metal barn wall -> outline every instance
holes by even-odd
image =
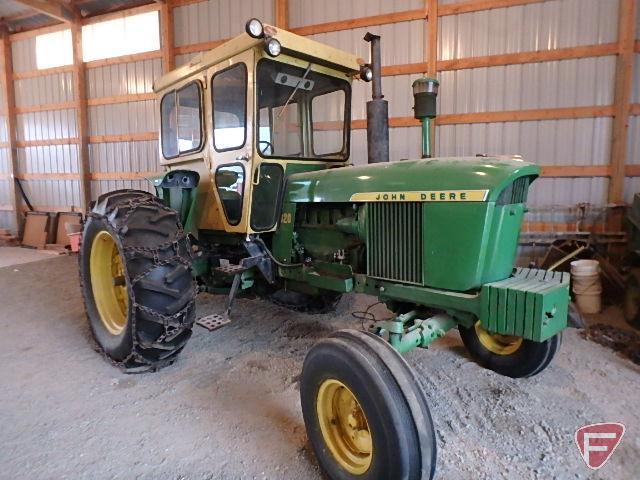
[[[9,148],[5,146],[8,141],[6,112],[0,110],[0,144],[3,145],[0,149],[0,206],[3,206],[0,210],[0,228],[5,229],[12,229],[14,225],[14,216],[11,210],[10,183],[12,180],[9,176],[11,172],[9,154]],[[0,89],[0,105],[5,105],[4,89]]]
[[[618,39],[618,0],[555,0],[539,3],[439,17],[438,61],[490,55],[613,43]],[[446,114],[613,105],[616,58],[612,55],[568,60],[440,72],[439,113]],[[540,165],[608,165],[610,160],[612,117],[557,120],[466,124],[437,126],[436,154],[441,156],[485,154],[518,154]],[[383,65],[393,65],[422,62],[426,57],[425,21],[417,20],[387,25],[318,34],[310,37],[353,52],[368,60],[368,45],[361,39],[368,30],[382,35]],[[528,219],[562,221],[575,212],[564,207],[584,202],[600,205],[607,203],[608,177],[589,178],[541,178],[533,185],[530,202],[534,210]],[[343,19],[425,8],[423,0],[333,1],[296,0],[290,3],[290,26],[297,27]],[[411,82],[420,75],[396,75],[383,77],[383,92],[389,101],[390,116],[412,116]],[[417,158],[420,154],[420,127],[397,127],[390,130],[391,159]],[[365,103],[370,94],[369,85],[355,82],[353,92],[353,118],[365,118]],[[357,165],[366,162],[366,131],[354,130],[352,134],[352,159]],[[440,5],[457,2],[441,0]],[[638,125],[638,117],[632,117],[634,125]]]
[[[36,209],[43,206],[64,209],[80,207],[79,180],[59,180],[47,179],[47,174],[55,173],[78,174],[78,144],[69,143],[77,136],[75,109],[62,109],[16,114],[16,133],[18,143],[35,141],[44,143],[38,146],[18,146],[17,151],[18,170],[22,173],[39,175],[37,177],[21,180],[26,194]],[[65,72],[35,77],[14,79],[16,108],[27,107],[73,101],[75,94],[73,90],[73,72]],[[14,74],[37,71],[35,37],[12,42],[13,68]],[[44,145],[48,140],[57,145]]]
[[[449,16],[440,18],[438,52],[440,60],[610,43],[616,42],[618,33],[618,0],[556,0],[546,2]],[[440,113],[462,113],[609,105],[613,104],[616,63],[615,55],[557,61],[440,72]],[[610,160],[612,117],[439,126],[436,133],[438,155],[517,154],[540,165],[608,165]],[[575,215],[575,209],[566,207],[581,203],[606,205],[609,181],[607,177],[587,178],[540,178],[533,184],[529,201],[532,210],[528,216],[529,221],[568,221]]]
[[[180,47],[231,38],[243,32],[246,21],[253,17],[261,19],[265,23],[274,23],[274,12],[275,8],[273,0],[210,0],[177,7],[173,9],[174,19],[174,42],[176,47]],[[176,54],[176,65],[179,66],[187,62],[197,53]]]
[[[364,59],[369,59],[369,44],[362,39],[368,30],[382,36],[382,62],[384,66],[408,63],[418,63],[424,61],[425,53],[425,23],[422,19],[392,24],[317,34],[309,37],[313,39],[353,53]],[[290,27],[294,28],[313,24],[424,8],[424,0],[358,0],[347,2],[336,0],[321,2],[313,0],[290,0]],[[383,93],[389,102],[389,116],[407,116],[412,114],[412,98],[411,83],[421,75],[383,76]],[[390,158],[396,159],[419,158],[421,150],[421,133],[418,127],[390,128]],[[366,102],[371,96],[370,84],[358,81],[353,83],[352,102],[352,119],[366,119]],[[366,130],[361,129],[352,131],[351,146],[351,157],[353,164],[366,164]]]
[[[88,110],[89,135],[93,137],[127,135],[145,134],[159,131],[155,100],[146,100],[98,105],[91,105],[92,99],[151,93],[154,79],[162,75],[161,59],[157,58],[87,69],[86,75],[87,95],[90,104]],[[89,144],[90,170],[94,175],[91,181],[92,199],[113,189],[132,188],[152,191],[150,183],[144,179],[126,179],[127,174],[143,174],[160,170],[157,139],[149,140],[96,142]],[[122,174],[123,179],[99,179],[99,175],[108,173]]]

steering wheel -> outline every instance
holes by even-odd
[[[260,149],[261,154],[265,154],[267,149],[271,148],[273,154],[273,146],[271,143],[271,142],[264,140],[260,140],[259,139],[258,144],[266,144],[266,146],[262,149]]]

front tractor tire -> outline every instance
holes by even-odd
[[[191,272],[192,259],[189,241],[182,229],[176,212],[149,193],[135,190],[121,190],[100,197],[85,223],[79,257],[82,294],[92,333],[98,345],[109,358],[128,372],[154,371],[173,362],[190,337],[195,315],[195,303],[196,287]]]
[[[489,332],[477,321],[474,326],[467,328],[459,324],[459,331],[463,343],[472,358],[483,367],[505,376],[516,378],[531,377],[541,372],[549,365],[561,346],[562,336],[561,332],[542,342],[537,342],[514,336],[502,335]]]
[[[387,342],[372,334],[353,330],[342,330],[317,343],[306,356],[301,377],[301,405],[307,432],[322,471],[330,480],[365,480],[384,479],[429,480],[433,478],[436,465],[436,443],[434,427],[425,395],[407,363]]]

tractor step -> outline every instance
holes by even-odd
[[[232,321],[231,320],[228,315],[212,314],[213,315],[208,315],[197,320],[196,323],[211,332],[228,324]]]
[[[227,275],[232,276],[247,271],[250,267],[242,265],[231,264],[222,265],[214,268],[214,271]]]

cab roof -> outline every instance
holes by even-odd
[[[278,40],[282,46],[282,53],[298,58],[311,59],[315,63],[337,69],[351,74],[359,72],[360,67],[365,61],[349,53],[279,28],[264,23],[264,34]],[[264,43],[264,38],[254,38],[245,33],[243,33],[209,51],[201,53],[195,56],[186,64],[162,76],[154,82],[153,89],[156,93],[172,86],[180,81],[234,56]]]

